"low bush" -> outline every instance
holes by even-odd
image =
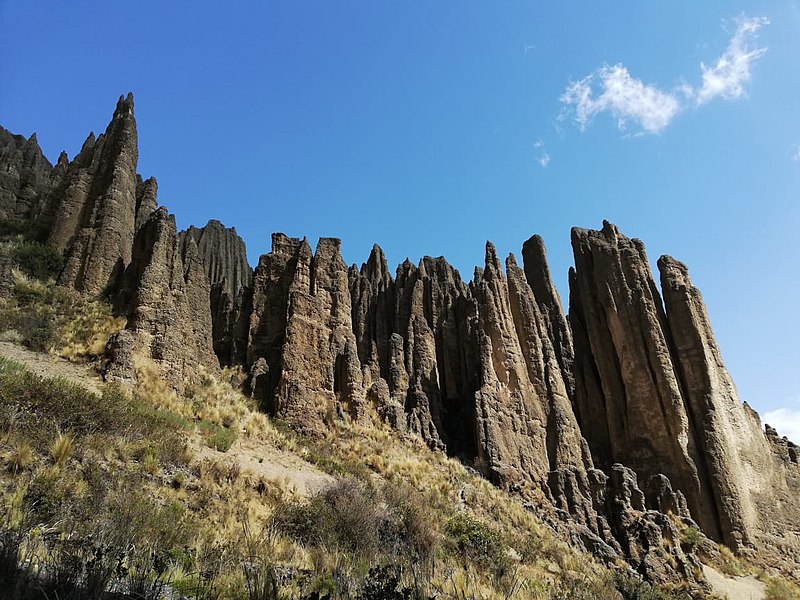
[[[454,553],[466,563],[476,564],[482,569],[490,569],[498,575],[502,574],[509,565],[508,548],[498,533],[485,524],[466,512],[458,512],[445,524],[445,531],[453,548]]]
[[[13,244],[10,251],[11,258],[27,276],[44,281],[57,277],[63,267],[63,257],[57,250],[47,244],[35,241],[21,241]]]

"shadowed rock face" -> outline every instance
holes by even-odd
[[[184,380],[196,380],[201,367],[213,372],[219,367],[211,346],[211,317],[209,301],[209,287],[198,250],[192,239],[182,249],[173,217],[162,207],[153,212],[137,233],[132,250],[132,259],[122,278],[121,288],[115,300],[115,311],[128,317],[125,330],[115,335],[109,343],[111,358],[107,376],[120,379],[131,379],[134,374],[134,358],[140,356],[152,360],[159,366],[162,374],[176,389],[183,389]]]
[[[234,228],[226,228],[219,221],[211,220],[204,228],[192,227],[181,233],[181,244],[185,247],[192,239],[198,249],[205,272],[211,288],[211,306],[214,350],[222,365],[243,364],[246,359],[248,308],[250,300],[253,272],[247,261],[246,248],[244,242],[237,234]]]
[[[112,120],[105,132],[96,140],[90,135],[80,152],[69,166],[65,177],[63,194],[56,208],[49,240],[52,245],[65,253],[66,262],[58,282],[89,294],[98,294],[113,288],[125,267],[130,263],[133,238],[136,229],[137,187],[136,169],[138,156],[136,123],[133,114],[133,97],[129,94],[127,98],[120,98]]]
[[[39,146],[35,132],[28,138],[12,134],[0,126],[0,219],[16,220],[37,217],[48,213],[51,188],[58,185],[63,176],[65,155],[60,158],[56,168],[45,158]]]

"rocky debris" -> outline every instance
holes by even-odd
[[[637,485],[636,473],[620,464],[615,464],[611,467],[605,489],[604,506],[600,507],[607,516],[614,537],[618,540],[629,563],[643,576],[650,581],[662,583],[679,580],[684,580],[696,585],[702,585],[704,581],[699,560],[690,548],[682,548],[679,527],[666,513],[648,509],[644,495]]]
[[[36,133],[27,138],[19,135],[15,135],[0,127],[0,220],[17,220],[35,218],[42,212],[46,212],[50,189],[58,178],[53,166],[44,156],[38,144]]]
[[[110,360],[106,373],[106,378],[130,380],[134,377],[137,357],[154,361],[164,378],[176,389],[182,390],[185,382],[197,379],[202,368],[215,373],[218,365],[211,346],[211,317],[209,299],[210,291],[198,250],[193,241],[182,248],[173,217],[162,207],[152,213],[136,234],[131,261],[122,278],[121,288],[115,300],[115,311],[128,317],[125,330],[113,336],[109,343]]]
[[[75,160],[70,164],[64,177],[63,192],[56,207],[49,242],[65,254],[66,262],[58,282],[88,294],[98,294],[113,290],[130,260],[136,226],[137,192],[136,170],[138,155],[136,123],[133,114],[133,98],[130,93],[126,98],[120,97],[113,117],[104,134],[95,140],[93,135],[89,136]]]
[[[211,290],[210,295],[214,350],[222,366],[241,365],[245,364],[247,351],[247,330],[249,318],[248,308],[251,300],[253,271],[248,263],[245,244],[234,228],[226,228],[220,221],[210,220],[204,228],[191,227],[180,234],[182,246],[186,246],[190,239],[195,243],[200,255]]]

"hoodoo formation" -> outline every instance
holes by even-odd
[[[709,537],[741,552],[769,552],[780,561],[800,564],[783,533],[800,529],[800,470],[797,447],[761,425],[757,414],[741,401],[723,363],[700,292],[693,285],[686,266],[667,255],[659,258],[660,286],[654,278],[641,240],[627,238],[607,221],[599,231],[574,228],[572,234],[575,267],[571,270],[568,315],[551,279],[542,238],[534,236],[522,245],[521,265],[513,254],[502,260],[487,242],[484,264],[467,283],[443,257],[402,262],[393,274],[377,244],[361,268],[344,264],[338,239],[322,237],[316,245],[278,233],[272,235],[272,250],[250,268],[242,238],[216,221],[178,233],[173,216],[157,204],[155,178],[144,180],[137,173],[137,136],[132,95],[120,99],[105,134],[89,137],[73,161],[62,153],[54,167],[42,154],[34,135],[28,140],[0,129],[0,219],[31,219],[47,230],[49,241],[66,259],[58,283],[83,293],[108,297],[128,325],[108,343],[106,377],[134,381],[136,360],[150,360],[174,387],[222,366],[240,366],[247,375],[245,387],[263,409],[311,435],[322,433],[331,419],[386,422],[400,434],[420,436],[430,447],[460,459],[498,486],[518,495],[571,540],[609,561],[622,557],[652,580],[697,577],[697,558],[680,544],[671,514],[697,526]]]

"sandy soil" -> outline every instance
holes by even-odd
[[[326,474],[294,454],[271,447],[262,445],[255,441],[241,438],[226,452],[219,452],[200,443],[192,444],[197,459],[208,459],[228,464],[236,461],[243,472],[246,471],[258,477],[277,482],[300,496],[308,497],[316,494],[334,480],[331,476]]]
[[[765,584],[758,580],[754,576],[740,577],[732,578],[707,565],[703,565],[704,574],[711,585],[714,592],[720,596],[729,600],[764,600],[766,587]]]
[[[99,375],[88,365],[72,363],[62,358],[49,354],[32,351],[16,343],[5,341],[0,341],[0,356],[21,362],[26,365],[27,369],[40,376],[53,377],[62,377],[72,382],[83,386],[97,393],[101,393],[103,382]]]

